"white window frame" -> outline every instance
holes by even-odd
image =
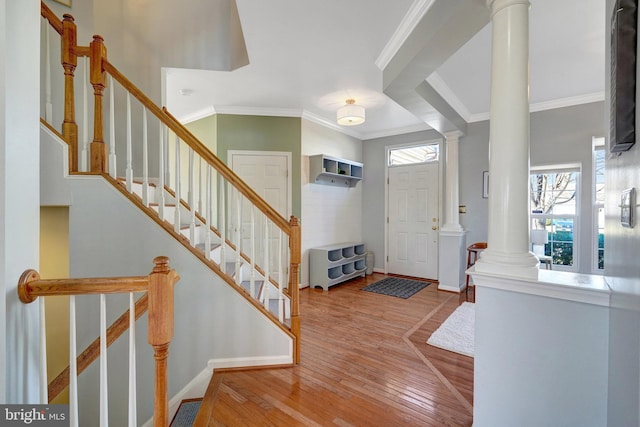
[[[425,164],[432,163],[439,163],[441,159],[442,151],[442,145],[440,140],[432,140],[423,142],[410,144],[406,145],[402,145],[388,146],[386,150],[386,166],[391,168],[395,167],[415,165]],[[424,146],[432,146],[438,146],[438,154],[437,159],[433,160],[428,160],[423,162],[409,163],[405,164],[391,165],[390,162],[391,152],[397,150],[407,149],[419,147]]]
[[[576,172],[576,184],[575,213],[571,215],[563,214],[535,214],[530,211],[530,224],[535,218],[556,219],[571,218],[573,221],[573,247],[572,251],[573,263],[572,267],[558,264],[553,264],[553,270],[568,271],[574,272],[579,271],[580,249],[579,239],[580,221],[581,188],[582,168],[580,163],[568,163],[566,164],[555,164],[531,167],[530,170],[530,175],[558,173],[565,172]]]
[[[604,137],[593,137],[592,142],[593,147],[592,154],[593,158],[592,163],[592,221],[591,266],[591,272],[594,274],[604,274],[604,269],[598,269],[599,253],[598,245],[599,241],[598,216],[599,209],[604,209],[604,202],[598,202],[596,198],[596,158],[597,152],[602,152],[606,154],[606,147]]]

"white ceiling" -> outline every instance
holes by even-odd
[[[351,0],[300,1],[276,0],[268,1],[236,0],[250,64],[234,71],[218,71],[167,69],[165,103],[173,114],[186,121],[214,113],[233,114],[300,116],[325,124],[362,139],[366,139],[430,128],[382,92],[382,70],[376,66],[407,28],[416,12],[438,0],[396,0],[391,1]],[[601,0],[530,0],[530,97],[533,111],[600,100],[604,99],[605,2]],[[488,24],[426,79],[466,122],[488,119],[490,80],[491,32]],[[335,110],[351,97],[366,108],[366,121],[363,125],[344,127],[335,124]],[[191,93],[185,96],[179,92],[184,89]]]

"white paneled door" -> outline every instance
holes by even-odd
[[[438,163],[429,163],[417,165],[389,167],[389,178],[388,205],[389,209],[388,242],[388,273],[432,279],[437,279],[439,222],[438,215],[439,210],[438,201]]]
[[[259,195],[285,218],[288,219],[291,211],[289,170],[291,160],[290,153],[272,152],[251,152],[229,151],[229,157],[232,169]],[[276,267],[279,263],[277,261],[280,252],[284,250],[279,228],[269,221],[267,230],[264,218],[244,197],[238,204],[237,195],[233,195],[231,203],[229,217],[235,232],[240,232],[241,246],[240,250],[246,254],[252,254],[251,243],[253,239],[260,241],[269,240],[269,262],[271,266],[270,273],[277,274]],[[255,262],[264,267],[265,247],[257,243],[254,250]],[[241,223],[240,230],[236,225],[239,221]]]

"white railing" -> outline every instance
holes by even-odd
[[[124,192],[148,214],[207,264],[223,279],[269,315],[295,338],[293,361],[298,362],[300,357],[300,332],[298,292],[298,271],[300,260],[300,225],[294,216],[288,221],[281,216],[164,109],[157,107],[107,60],[103,39],[96,35],[88,47],[76,45],[76,25],[69,14],[61,21],[42,3],[45,39],[52,42],[43,47],[45,91],[42,110],[47,125],[58,132],[69,146],[69,173],[84,172],[102,175]],[[61,57],[64,73],[50,61],[50,57]],[[76,104],[82,113],[81,125],[75,123]],[[93,103],[87,99],[88,89],[93,89]],[[55,32],[61,37],[50,37]]]
[[[52,296],[69,296],[69,367],[47,386],[46,353],[46,325],[44,313],[45,298],[40,298],[41,324],[41,360],[44,365],[41,369],[42,403],[46,404],[68,386],[69,390],[69,426],[88,425],[80,422],[78,386],[78,377],[95,359],[99,357],[99,426],[104,427],[109,426],[108,345],[129,329],[128,413],[127,418],[129,427],[137,426],[136,379],[136,346],[135,321],[147,308],[147,301],[151,299],[157,302],[149,306],[149,341],[154,348],[154,358],[156,362],[154,419],[157,426],[167,426],[168,406],[166,395],[166,360],[173,327],[166,327],[173,324],[173,286],[179,279],[177,273],[169,269],[167,257],[156,257],[154,270],[147,276],[111,278],[59,279],[41,280],[37,272],[33,270],[25,270],[18,283],[18,296],[23,303],[31,303],[39,297]],[[99,295],[100,309],[98,316],[99,328],[99,338],[79,355],[77,351],[78,329],[87,328],[87,324],[78,325],[76,321],[76,295]],[[107,294],[124,293],[129,293],[129,310],[107,328]],[[136,303],[133,292],[145,292],[144,296]],[[95,420],[94,414],[85,414],[85,418]]]

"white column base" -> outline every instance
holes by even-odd
[[[466,268],[466,231],[462,230],[450,231],[441,230],[439,237],[439,282],[438,289],[441,290],[459,293],[463,291],[465,286],[466,278],[465,272]]]
[[[441,227],[441,233],[461,233],[465,232],[465,231],[461,225],[456,223],[446,223],[445,225]]]
[[[531,252],[517,253],[497,252],[488,248],[481,253],[478,261],[476,262],[474,271],[478,272],[492,274],[499,276],[528,279],[537,279],[539,274],[539,262],[537,257]]]

